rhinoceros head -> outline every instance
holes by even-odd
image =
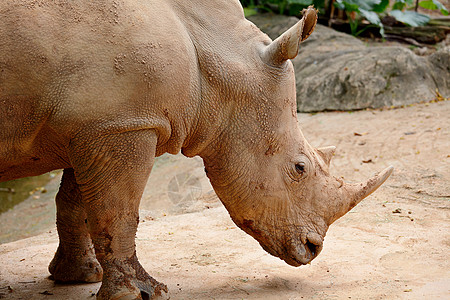
[[[257,240],[266,251],[294,266],[308,263],[319,254],[322,248],[323,240],[329,225],[342,216],[381,185],[393,171],[391,167],[360,184],[348,184],[330,175],[329,170],[330,161],[335,151],[334,147],[315,149],[304,138],[297,122],[295,79],[291,59],[297,55],[300,43],[313,32],[317,18],[316,11],[310,7],[299,22],[273,42],[266,36],[257,38],[256,46],[249,50],[253,55],[246,63],[240,63],[238,57],[221,68],[221,76],[228,78],[220,82],[206,78],[210,83],[205,89],[216,91],[208,97],[221,99],[220,106],[216,108],[217,118],[221,124],[203,157],[207,174],[217,194],[238,226]],[[230,117],[222,119],[224,109]],[[210,72],[204,71],[205,78]]]

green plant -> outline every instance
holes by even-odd
[[[389,7],[389,0],[336,0],[334,4],[337,8],[344,10],[348,18],[352,34],[356,36],[362,33],[367,27],[364,28],[358,31],[359,24],[363,18],[373,25],[379,27],[381,36],[384,36],[384,27],[380,17],[381,16],[388,14],[393,17],[398,21],[410,26],[422,26],[428,23],[430,19],[428,16],[418,13],[415,11],[406,10],[407,7],[413,5],[413,0],[395,0],[392,6],[392,11],[386,12]],[[444,14],[448,14],[447,8],[436,0],[429,0],[419,2],[420,6],[430,9],[439,9]]]
[[[402,10],[409,6],[413,5],[413,0],[396,0],[394,4],[393,5],[392,9],[395,10]]]
[[[371,26],[375,26],[379,28],[380,36],[384,37],[384,27],[381,18],[386,15],[390,15],[398,21],[410,26],[422,26],[428,23],[430,19],[427,15],[421,14],[410,9],[414,4],[414,0],[396,0],[394,1],[384,0],[286,0],[240,0],[245,8],[244,11],[247,16],[255,14],[257,10],[270,11],[277,11],[281,14],[296,15],[304,8],[310,5],[314,5],[321,13],[325,12],[330,5],[334,4],[335,7],[344,11],[348,19],[352,35],[357,36],[367,29]],[[422,1],[416,0],[416,11],[417,9],[417,5],[430,10],[439,10],[444,16],[449,14],[447,9],[442,3],[437,0],[424,0]],[[363,19],[367,20],[371,25],[360,28],[360,24]],[[390,8],[390,2],[393,4]]]
[[[246,16],[252,15],[257,11],[277,12],[280,14],[297,15],[305,8],[312,5],[323,12],[325,7],[325,0],[240,0],[244,8],[244,12]]]
[[[380,28],[380,34],[384,37],[384,28],[378,13],[384,12],[389,4],[389,0],[336,0],[334,4],[338,9],[344,10],[347,16],[349,23],[352,35],[356,36],[360,35],[360,34],[369,27],[366,27],[358,31],[358,27],[363,17],[364,18],[371,23],[371,24]]]
[[[426,15],[421,14],[414,11],[409,11],[393,10],[388,13],[398,21],[413,27],[421,26],[425,25],[429,22],[430,18]]]
[[[441,13],[446,16],[449,15],[449,12],[445,6],[438,1],[436,0],[428,0],[424,1],[421,1],[417,4],[420,6],[426,9],[435,10],[440,10]]]

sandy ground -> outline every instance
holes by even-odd
[[[450,299],[450,129],[450,101],[446,101],[392,110],[343,113],[300,114],[299,118],[306,137],[313,146],[337,145],[337,153],[332,162],[332,173],[349,181],[361,180],[390,165],[395,166],[395,172],[380,189],[331,226],[325,239],[324,250],[310,265],[294,268],[264,252],[257,242],[234,225],[214,194],[204,174],[201,159],[187,159],[180,156],[164,156],[158,159],[143,197],[141,208],[141,222],[137,236],[137,251],[142,264],[153,277],[169,285],[171,299]],[[0,245],[0,298],[17,299],[92,299],[100,284],[58,285],[48,279],[47,266],[57,248],[57,237],[54,226],[54,205],[51,199],[58,185],[56,179],[47,186],[47,197],[33,200],[37,203],[32,210],[28,200],[0,217],[4,236],[21,237],[43,232],[39,235]],[[22,220],[39,229],[14,230]],[[38,219],[30,217],[37,211]]]

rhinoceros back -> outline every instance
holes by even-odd
[[[5,1],[0,3],[0,181],[38,174],[57,168],[70,167],[70,161],[65,152],[71,140],[81,133],[88,135],[147,129],[156,129],[163,144],[173,136],[181,140],[175,143],[171,152],[178,152],[183,134],[181,124],[189,120],[181,120],[194,105],[190,102],[195,93],[197,74],[194,48],[182,23],[166,1],[148,2],[124,1]]]

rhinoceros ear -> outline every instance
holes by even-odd
[[[321,156],[326,164],[329,166],[332,158],[335,152],[336,148],[335,146],[330,146],[326,147],[318,148],[317,151]]]
[[[267,46],[262,55],[267,64],[278,65],[289,59],[293,59],[297,56],[299,49],[299,45],[303,40],[307,39],[314,30],[317,20],[317,11],[311,6],[304,10],[302,19]]]

